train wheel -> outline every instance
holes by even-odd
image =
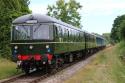
[[[41,70],[40,67],[36,67],[36,70],[39,71]]]
[[[25,74],[29,74],[30,69],[29,68],[25,68],[23,69],[25,73]]]
[[[21,67],[22,69],[25,73],[25,74],[29,74],[30,68],[29,62],[26,62],[26,61],[22,63]]]

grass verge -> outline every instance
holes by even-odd
[[[118,48],[119,45],[116,46],[107,48],[105,50],[101,51],[98,53],[97,54],[96,58],[92,60],[92,62],[87,65],[82,69],[80,70],[73,76],[68,80],[67,80],[63,83],[125,83],[125,65],[121,60],[119,57],[120,55],[120,50]]]
[[[16,64],[14,62],[1,58],[0,59],[0,80],[6,78],[16,75],[20,73],[20,70],[18,73],[16,69]]]

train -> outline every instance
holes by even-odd
[[[28,15],[24,15],[17,18],[12,22],[11,35],[11,45],[12,55],[15,61],[16,59],[17,63],[17,67],[21,69],[26,73],[28,73],[33,69],[39,69],[43,70],[48,69],[58,68],[64,64],[66,63],[70,63],[78,59],[87,57],[87,55],[95,52],[99,50],[104,48],[106,46],[105,43],[105,38],[99,35],[89,33],[86,31],[78,28],[66,23],[46,15],[36,14],[26,14]]]

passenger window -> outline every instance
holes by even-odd
[[[59,31],[59,36],[62,37],[62,29],[59,25],[59,29],[58,27]]]
[[[58,37],[58,31],[56,26],[54,27],[55,37]]]

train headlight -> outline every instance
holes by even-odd
[[[46,64],[45,60],[43,63],[44,64]]]
[[[49,48],[49,45],[46,45],[46,48]]]
[[[29,48],[29,49],[33,49],[33,48],[32,44]]]
[[[18,49],[18,46],[13,47],[16,49]]]

